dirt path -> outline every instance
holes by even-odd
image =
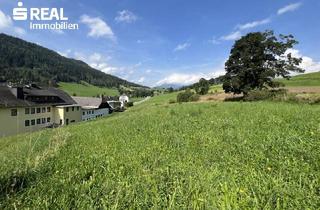
[[[285,89],[287,89],[289,93],[320,93],[320,87],[318,86],[312,86],[308,87],[304,86],[306,87],[285,87]]]

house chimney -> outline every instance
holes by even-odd
[[[24,100],[24,96],[23,87],[16,86],[18,87],[14,87],[10,88],[10,92],[11,91],[13,95],[15,95],[17,99],[21,99]]]

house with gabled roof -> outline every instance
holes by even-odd
[[[43,128],[61,126],[82,121],[81,120],[81,108],[68,94],[61,90],[51,87],[43,88],[36,85],[16,86],[10,86],[3,83],[0,86],[0,137],[38,130]]]
[[[111,114],[113,110],[111,106],[109,104],[107,100],[107,98],[103,97],[99,98],[89,97],[72,97],[73,100],[80,106],[81,106],[82,112],[81,119],[82,121],[86,121],[95,119]]]

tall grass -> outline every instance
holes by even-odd
[[[320,206],[319,182],[320,172],[320,106],[315,106],[268,102],[254,102],[250,103],[240,102],[168,104],[169,100],[175,98],[175,94],[156,97],[123,113],[99,120],[70,126],[61,129],[51,130],[8,138],[0,139],[0,181],[1,185],[0,208],[17,208],[88,209],[95,208],[118,209],[146,209],[150,208],[159,209],[197,209],[201,208],[216,209],[316,209]]]

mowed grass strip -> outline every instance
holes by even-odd
[[[144,209],[148,208],[163,209],[205,208],[212,209],[276,209],[317,209],[320,205],[319,183],[320,171],[320,106],[265,102],[251,103],[230,102],[226,103],[202,103],[168,104],[169,98],[175,98],[175,93],[154,98],[123,113],[95,121],[74,125],[60,129],[44,131],[0,140],[1,179],[0,208],[42,208],[65,209],[69,208],[82,209],[98,208],[117,209],[135,208]],[[33,163],[45,154],[49,154],[38,164]],[[35,145],[34,153],[29,153],[30,145]]]

